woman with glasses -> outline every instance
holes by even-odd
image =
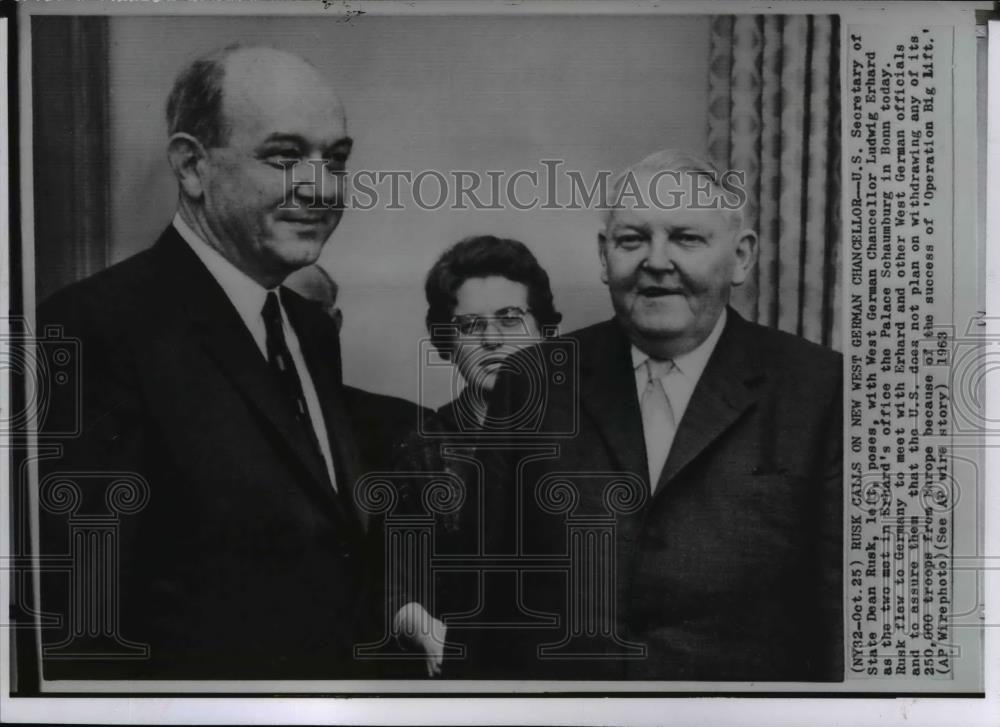
[[[398,470],[409,472],[447,472],[465,484],[464,505],[451,512],[435,516],[434,553],[469,557],[479,552],[480,537],[490,541],[504,536],[506,518],[495,508],[486,522],[479,522],[480,479],[475,468],[459,457],[443,457],[452,432],[455,444],[470,446],[469,433],[479,433],[487,416],[488,399],[506,357],[555,333],[562,316],[555,310],[548,276],[529,249],[519,241],[488,236],[469,237],[446,250],[429,271],[425,286],[428,308],[425,324],[440,355],[454,364],[465,384],[459,396],[439,409],[430,431],[415,432],[399,446]],[[396,616],[394,629],[418,651],[425,651],[427,675],[454,678],[500,678],[493,668],[491,636],[480,627],[501,599],[516,592],[515,582],[485,582],[479,573],[442,573],[434,581],[433,629],[426,611],[406,593],[390,593],[390,605]],[[399,491],[405,507],[417,513],[423,512],[421,491],[416,483]],[[442,632],[450,651],[443,655]],[[452,657],[459,648],[466,652],[463,658]]]
[[[440,355],[454,363],[466,384],[460,395],[437,411],[444,426],[463,432],[474,431],[483,425],[487,412],[487,401],[505,359],[519,349],[539,342],[547,335],[553,335],[562,315],[555,310],[548,276],[529,249],[521,242],[489,236],[466,238],[445,251],[428,273],[425,290],[428,306],[425,324]]]

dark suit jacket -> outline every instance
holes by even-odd
[[[65,638],[68,613],[65,573],[43,577],[43,610],[63,618],[62,626],[44,630],[46,678],[336,678],[372,675],[371,665],[353,659],[353,644],[378,638],[381,625],[368,597],[377,565],[370,563],[366,517],[352,504],[351,487],[381,449],[389,429],[371,422],[371,406],[392,409],[403,402],[347,389],[341,384],[339,343],[333,323],[316,307],[287,290],[282,295],[320,399],[334,457],[339,495],[330,485],[324,465],[297,426],[292,409],[239,316],[209,272],[171,226],[154,247],[56,294],[39,308],[39,326],[57,324],[82,343],[82,398],[55,397],[48,420],[52,427],[81,417],[81,435],[61,440],[61,455],[42,461],[42,558],[69,553],[68,516],[51,514],[44,496],[45,481],[64,473],[81,488],[84,502],[76,511],[108,511],[104,499],[113,472],[132,473],[148,485],[148,501],[137,513],[119,515],[115,535],[119,560],[117,639],[150,646],[147,659],[59,660],[80,645],[52,649]]]
[[[344,402],[353,425],[353,430],[365,471],[391,471],[394,467],[397,447],[412,432],[419,427],[421,419],[429,417],[432,413],[412,402],[401,398],[379,394],[348,386],[343,386]]]
[[[689,680],[838,680],[842,678],[841,540],[842,536],[841,355],[787,334],[749,323],[730,309],[728,321],[681,421],[656,491],[631,514],[614,514],[615,559],[591,556],[615,582],[615,613],[580,593],[595,583],[583,576],[576,587],[554,573],[525,577],[525,606],[569,617],[566,594],[593,609],[583,620],[593,624],[599,612],[621,643],[646,646],[645,658],[570,658],[575,650],[605,656],[629,652],[609,638],[581,638],[558,659],[538,660],[536,646],[560,641],[561,632],[526,632],[517,672],[559,678]],[[505,531],[515,533],[512,523],[520,516],[523,554],[567,554],[566,515],[553,515],[537,505],[541,485],[555,473],[575,486],[581,497],[573,512],[576,517],[610,513],[603,497],[614,472],[630,473],[648,494],[648,469],[629,341],[614,320],[570,334],[579,349],[578,385],[546,388],[529,444],[555,444],[559,454],[522,462],[523,514],[507,511]],[[509,375],[500,381],[493,412],[497,417],[524,405],[524,380]],[[497,501],[517,481],[510,454],[494,457],[494,483],[488,495]],[[575,437],[549,437],[544,433],[571,431],[579,403]]]
[[[479,422],[475,420],[474,413],[475,409],[469,400],[471,396],[471,390],[467,386],[457,397],[438,408],[436,412],[436,418],[442,428],[450,431],[462,433],[472,433],[480,427]]]

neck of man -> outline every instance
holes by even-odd
[[[287,275],[279,275],[262,270],[240,253],[237,246],[224,243],[220,237],[213,232],[201,208],[190,203],[183,195],[179,202],[178,211],[182,219],[203,241],[217,252],[235,267],[267,290],[273,289],[282,283]]]

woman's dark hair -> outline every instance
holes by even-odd
[[[468,278],[499,276],[525,285],[528,291],[528,305],[543,334],[548,336],[563,317],[555,309],[548,275],[528,248],[519,241],[486,235],[466,238],[446,250],[430,269],[425,282],[425,292],[428,305],[426,324],[435,346],[444,358],[450,358],[454,341],[454,332],[449,326],[457,302],[455,293]]]

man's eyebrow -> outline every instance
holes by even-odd
[[[350,153],[353,147],[353,139],[349,137],[344,137],[325,148],[324,155],[327,156],[337,153]]]
[[[301,149],[309,149],[309,142],[301,135],[292,133],[274,132],[266,137],[260,146],[261,148],[274,145],[283,144],[291,144]],[[344,137],[324,148],[324,154],[350,152],[353,146],[353,139],[349,137]]]
[[[696,223],[685,223],[683,224],[678,224],[669,228],[669,234],[683,234],[685,233],[705,237],[711,233],[711,229],[707,226]]]
[[[300,147],[307,147],[306,141],[301,135],[276,132],[266,137],[260,146],[283,143],[287,143],[294,144]]]

